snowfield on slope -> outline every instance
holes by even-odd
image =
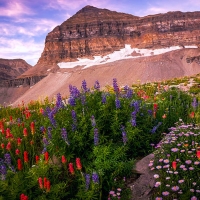
[[[85,59],[79,58],[78,57],[78,61],[72,62],[62,62],[58,63],[58,66],[61,68],[73,68],[79,66],[83,66],[83,69],[96,65],[99,65],[108,63],[113,62],[118,60],[134,58],[143,57],[149,56],[162,54],[167,52],[179,49],[180,49],[184,48],[180,46],[174,46],[166,48],[158,49],[145,49],[131,48],[131,45],[127,44],[126,43],[125,48],[124,48],[102,57],[103,56],[94,56],[94,59],[90,59],[84,58]],[[196,46],[183,46],[186,48],[199,48]],[[130,54],[134,53],[133,54],[133,55]]]

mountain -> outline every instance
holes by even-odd
[[[74,85],[80,88],[82,80],[86,79],[88,87],[92,87],[95,81],[98,79],[102,87],[112,83],[112,78],[117,78],[120,85],[130,85],[140,80],[142,83],[169,79],[177,77],[188,76],[200,73],[200,52],[198,47],[200,46],[200,12],[182,12],[178,11],[140,17],[105,9],[96,8],[92,6],[86,6],[70,18],[53,29],[46,37],[44,49],[36,65],[19,76],[17,80],[8,82],[12,89],[8,89],[0,90],[0,102],[14,102],[15,105],[21,101],[37,100],[39,96],[52,98],[59,92],[63,95],[69,95],[69,84]],[[16,93],[17,95],[13,98]]]
[[[4,59],[0,58],[0,82],[5,80],[14,79],[25,72],[26,71],[32,67],[32,66],[27,63],[27,62],[22,59]]]
[[[163,14],[150,15],[143,17],[139,17],[128,14],[112,11],[105,9],[96,8],[92,6],[86,6],[60,25],[54,28],[46,37],[44,50],[37,64],[47,64],[63,62],[74,61],[78,58],[90,57],[98,55],[105,55],[114,51],[124,48],[125,44],[129,44],[133,47],[140,48],[157,48],[174,46],[199,45],[200,41],[200,12],[170,12]]]

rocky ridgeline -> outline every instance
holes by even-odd
[[[191,64],[192,62],[196,62],[199,66],[200,64],[200,56],[193,56],[195,57],[190,57],[186,58],[186,62]]]
[[[18,78],[10,80],[5,80],[1,82],[0,83],[0,87],[17,87],[24,86],[22,87],[28,86],[30,87],[34,85],[46,76],[30,76],[32,77]]]
[[[37,64],[52,63],[57,63],[63,61],[71,61],[81,57],[88,57],[96,55],[104,55],[119,49],[123,48],[125,44],[130,44],[134,47],[141,48],[148,48],[167,47],[177,45],[183,46],[190,45],[199,45],[200,41],[200,12],[170,12],[163,14],[150,15],[145,17],[139,17],[128,14],[112,11],[105,9],[101,9],[90,6],[86,6],[60,25],[56,27],[48,34],[46,38],[44,50]]]

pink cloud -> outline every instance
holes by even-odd
[[[0,7],[0,16],[14,17],[24,15],[32,15],[35,13],[32,10],[20,1],[19,0],[17,1],[10,1],[4,6],[6,7]]]
[[[47,4],[46,8],[50,8],[60,10],[72,10],[76,12],[87,5],[89,5],[100,8],[105,8],[113,10],[120,10],[120,7],[123,5],[117,5],[110,0],[78,0],[74,1],[58,0],[48,0],[50,1],[46,2]],[[43,0],[45,1],[47,0]]]

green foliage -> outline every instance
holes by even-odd
[[[116,190],[120,188],[121,199],[130,199],[130,191],[126,186],[126,180],[132,176],[135,160],[145,156],[153,151],[152,146],[157,144],[162,138],[164,133],[168,133],[168,128],[174,125],[180,118],[187,122],[197,123],[199,118],[199,109],[192,106],[193,97],[186,93],[174,88],[166,91],[161,83],[148,84],[136,86],[133,92],[128,87],[123,88],[116,92],[111,87],[107,87],[109,91],[91,90],[82,90],[71,95],[68,100],[63,100],[58,94],[56,102],[51,102],[46,98],[44,102],[30,102],[27,107],[23,104],[16,108],[8,107],[2,107],[0,110],[0,166],[6,168],[6,179],[0,181],[0,198],[8,200],[11,199],[19,199],[21,194],[27,195],[31,199],[96,199],[107,199],[109,195],[109,190]],[[6,163],[5,158],[6,153],[11,156],[11,164]],[[18,159],[22,161],[22,169],[19,169]],[[25,160],[24,154],[25,150],[28,154],[28,161]],[[45,179],[50,182],[50,187],[44,184]],[[82,167],[77,164],[77,158],[80,158]],[[94,174],[97,174],[98,178],[94,180]],[[39,182],[39,177],[42,182],[42,188]],[[34,131],[31,125],[34,121]],[[47,158],[45,152],[48,152],[49,158]],[[27,135],[23,132],[26,127]],[[40,157],[36,163],[36,156]],[[117,99],[121,103],[117,105]],[[192,112],[196,112],[193,118]],[[67,160],[63,160],[63,155]],[[105,97],[104,102],[101,98]],[[86,180],[87,175],[90,179]],[[17,142],[20,138],[20,144]]]

